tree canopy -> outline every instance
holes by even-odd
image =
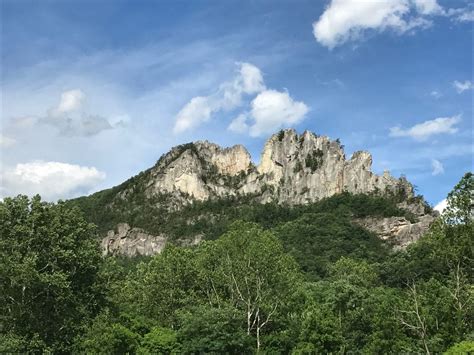
[[[299,206],[256,205],[226,201],[197,204],[167,220],[176,222],[201,213],[214,216],[194,225],[172,226],[177,234],[206,230],[208,238],[197,246],[180,247],[169,244],[161,254],[146,258],[101,257],[97,230],[74,204],[61,202],[53,204],[21,196],[0,201],[0,270],[1,294],[0,353],[17,353],[193,354],[200,353],[221,354],[285,353],[300,354],[323,353],[460,353],[472,351],[474,329],[472,321],[473,307],[472,269],[473,265],[472,174],[468,172],[448,197],[448,209],[421,239],[404,250],[394,252],[374,235],[350,222],[353,216],[403,214],[391,200],[373,196],[342,194],[313,205]]]

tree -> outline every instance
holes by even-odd
[[[463,176],[459,182],[448,195],[447,200],[447,207],[444,216],[444,220],[449,224],[457,224],[455,223],[465,224],[472,223],[474,216],[474,173],[468,172]]]
[[[217,308],[206,305],[183,309],[179,314],[180,322],[180,327],[178,331],[178,338],[181,345],[180,353],[193,354],[249,354],[253,353],[253,338],[247,334],[245,327],[245,318],[243,314],[236,309],[230,306],[225,306]]]
[[[206,265],[213,264],[212,268],[208,268],[208,289],[213,289],[214,301],[218,304],[225,300],[245,314],[247,334],[255,334],[257,351],[261,346],[261,336],[263,331],[284,308],[285,302],[300,280],[297,265],[291,257],[284,253],[282,245],[274,235],[253,223],[235,222],[225,234],[215,242],[214,246],[208,250]]]
[[[76,352],[95,354],[129,354],[135,352],[141,340],[141,336],[122,324],[115,321],[108,311],[105,311],[96,318],[78,342]]]
[[[144,336],[140,346],[137,352],[139,354],[178,354],[180,349],[179,344],[177,340],[177,334],[174,330],[167,328],[154,327],[149,333]]]
[[[444,354],[447,355],[468,354],[470,354],[474,352],[474,341],[463,341],[455,344],[447,350]]]
[[[62,202],[55,204],[42,202],[39,196],[29,199],[25,196],[19,196],[15,198],[6,198],[0,205],[0,290],[0,312],[2,320],[2,333],[25,339],[34,339],[35,344],[43,343],[45,348],[55,351],[66,351],[84,324],[96,314],[102,302],[101,292],[97,287],[97,275],[102,260],[96,237],[94,226],[86,222],[78,209],[66,207]],[[9,349],[14,353],[22,349]]]
[[[125,281],[114,297],[114,301],[122,313],[144,318],[162,327],[176,327],[178,323],[176,312],[181,309],[202,302],[202,289],[196,264],[195,250],[188,248],[181,248],[170,245],[160,254],[153,257],[150,262],[138,265],[136,272],[128,275]]]

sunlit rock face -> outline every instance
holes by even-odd
[[[252,167],[250,155],[243,146],[237,145],[230,148],[222,148],[215,144],[205,141],[197,142],[175,147],[161,159],[152,170],[151,179],[148,190],[149,195],[164,193],[171,193],[181,197],[185,196],[197,200],[204,200],[214,197],[224,197],[236,194],[235,186],[231,185],[228,180],[237,181],[238,174],[244,174]]]
[[[131,257],[140,255],[143,256],[147,256],[160,253],[164,248],[168,239],[163,236],[154,236],[139,228],[131,228],[127,223],[121,223],[116,226],[115,230],[110,230],[102,240],[101,246],[104,255],[126,255]]]
[[[362,193],[395,191],[401,189],[408,198],[413,195],[412,186],[406,180],[393,178],[387,171],[381,177],[371,172],[372,158],[369,152],[356,152],[350,160],[346,160],[343,148],[338,141],[331,141],[328,137],[316,135],[307,131],[300,135],[290,128],[273,135],[265,144],[258,167],[253,166],[249,152],[239,144],[230,148],[222,148],[215,144],[205,141],[200,141],[176,147],[164,156],[152,170],[147,189],[149,195],[164,193],[175,193],[183,199],[206,200],[210,198],[250,194],[259,195],[255,197],[262,202],[276,201],[280,203],[299,204],[313,202],[346,191],[354,193]]]
[[[272,136],[265,145],[258,171],[261,176],[255,180],[273,187],[273,194],[267,197],[267,200],[274,199],[281,203],[300,204],[312,202],[346,191],[353,193],[368,193],[375,192],[384,193],[388,191],[393,192],[400,190],[408,197],[413,196],[413,187],[404,179],[396,179],[386,171],[381,177],[371,172],[372,158],[370,153],[361,151],[354,153],[350,160],[346,160],[343,148],[339,141],[331,141],[327,136],[319,136],[307,131],[300,136],[293,130],[286,130]],[[262,186],[244,186],[245,191],[256,191]]]
[[[398,207],[411,213],[416,220],[412,222],[404,217],[390,217],[384,218],[368,217],[355,220],[356,223],[373,232],[380,238],[388,242],[395,250],[404,249],[410,244],[418,240],[423,235],[438,216],[436,211],[429,213],[425,212],[425,207],[421,201],[417,201],[410,204],[406,202],[399,203]]]

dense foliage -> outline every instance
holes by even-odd
[[[474,176],[468,172],[448,197],[449,208],[424,237],[405,251],[393,252],[373,235],[350,222],[354,217],[403,215],[390,200],[372,196],[342,194],[313,205],[301,206],[254,205],[248,202],[217,201],[192,205],[167,220],[177,225],[165,227],[177,237],[202,232],[208,239],[195,248],[168,246],[161,255],[136,260],[112,257],[100,258],[93,227],[85,221],[79,210],[69,208],[70,204],[46,204],[35,198],[17,197],[0,203],[1,241],[0,258],[1,305],[0,352],[59,352],[125,354],[217,353],[250,354],[258,352],[303,354],[320,353],[454,353],[473,351],[473,288],[472,281],[474,224],[472,218]],[[191,218],[192,224],[181,223]]]
[[[0,353],[10,346],[20,352],[41,349],[61,352],[70,349],[73,339],[96,314],[103,304],[102,291],[98,282],[98,275],[102,261],[96,238],[95,227],[84,220],[79,210],[68,208],[61,203],[57,205],[41,202],[39,195],[30,200],[25,196],[20,196],[14,199],[6,198],[0,205],[0,298],[1,320]]]

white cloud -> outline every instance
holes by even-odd
[[[446,13],[447,16],[452,18],[453,21],[462,23],[463,22],[470,22],[474,21],[474,10],[472,10],[472,6],[471,8],[465,8],[449,9]]]
[[[87,167],[71,164],[56,162],[33,161],[33,162],[17,164],[14,168],[8,169],[1,173],[2,183],[2,189],[1,194],[4,196],[13,196],[19,194],[25,194],[30,196],[39,193],[45,200],[55,200],[61,198],[68,198],[83,193],[87,193],[92,188],[105,179],[106,175],[93,167]]]
[[[85,98],[85,94],[79,89],[74,90],[66,91],[61,94],[61,98],[60,102],[58,106],[52,110],[52,115],[59,115],[63,114],[80,109],[82,103]]]
[[[242,89],[245,93],[250,94],[257,93],[266,89],[264,84],[263,77],[260,70],[256,67],[248,63],[242,63],[240,71],[240,78],[237,79],[242,81],[241,85]]]
[[[443,199],[443,200],[436,204],[434,208],[434,210],[438,211],[441,215],[443,213],[447,206],[447,199]]]
[[[390,136],[395,137],[410,137],[417,140],[425,140],[433,135],[446,134],[444,133],[451,134],[458,132],[458,128],[454,126],[461,121],[461,115],[456,115],[458,116],[435,118],[437,119],[429,120],[424,122],[407,129],[403,129],[399,127],[392,127],[390,130]]]
[[[424,15],[441,14],[445,13],[444,12],[443,8],[437,3],[437,0],[414,0],[414,4],[418,12]]]
[[[240,67],[236,76],[232,81],[221,84],[217,92],[208,96],[200,96],[192,98],[178,113],[175,118],[174,133],[177,134],[196,127],[205,122],[209,121],[213,114],[222,110],[231,110],[241,105],[242,97],[244,94],[248,95],[255,94],[264,90],[265,88],[263,77],[259,68],[249,63],[238,63]]]
[[[474,11],[466,11],[460,14],[460,15],[456,17],[457,21],[462,22],[470,22],[474,21]]]
[[[41,124],[44,124],[56,127],[61,135],[70,136],[92,136],[97,134],[104,130],[106,130],[114,128],[107,119],[101,116],[97,115],[88,114],[81,111],[85,97],[84,92],[78,89],[73,89],[75,90],[66,91],[61,94],[61,98],[58,105],[48,111],[46,116],[39,118],[37,122]]]
[[[378,0],[374,1],[354,0],[332,0],[318,20],[313,23],[313,33],[317,41],[323,45],[331,49],[348,41],[360,39],[367,30],[383,32],[390,29],[400,34],[406,33],[416,28],[425,28],[431,26],[431,21],[426,18],[428,16],[444,14],[444,11],[436,0]]]
[[[8,148],[12,146],[16,143],[16,140],[12,138],[6,136],[2,134],[0,134],[0,148]]]
[[[302,102],[294,101],[287,92],[281,92],[274,90],[267,90],[260,93],[251,103],[251,115],[252,123],[249,128],[250,135],[255,137],[265,134],[269,134],[282,127],[299,123],[304,117],[309,110],[309,108]]]
[[[187,130],[191,129],[210,119],[212,113],[217,110],[218,106],[212,102],[212,99],[208,97],[195,97],[181,109],[177,115],[174,130],[175,133],[180,133]]]
[[[236,133],[245,133],[248,131],[249,127],[247,123],[248,115],[249,114],[243,113],[241,114],[240,114],[232,121],[228,127],[229,130]]]
[[[438,160],[434,159],[433,158],[431,162],[432,168],[432,175],[434,176],[439,175],[444,173],[444,167],[442,163]]]
[[[433,90],[430,94],[430,96],[434,97],[434,98],[438,99],[443,96],[439,91]]]
[[[127,123],[120,121],[113,125],[105,118],[99,115],[91,114],[82,111],[83,103],[86,97],[83,91],[77,89],[73,90],[62,92],[58,105],[47,110],[46,114],[38,117],[30,116],[15,118],[11,119],[11,126],[16,129],[29,129],[39,125],[44,125],[51,126],[57,129],[60,135],[69,136],[93,136],[105,130],[112,129],[118,127],[122,127]]]
[[[465,82],[460,82],[456,80],[456,81],[453,82],[453,86],[458,93],[460,94],[464,92],[465,91],[473,89],[474,86],[472,82],[468,80],[464,81]]]

